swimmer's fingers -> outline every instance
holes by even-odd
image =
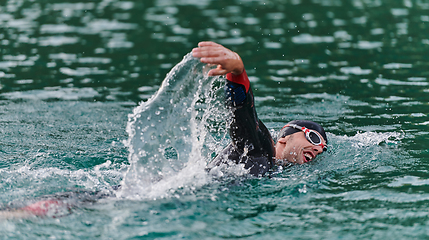
[[[236,53],[230,50],[219,44],[212,42],[199,42],[199,48],[195,48],[192,50],[193,56],[200,59],[200,61],[204,63],[218,65],[217,69],[212,69],[209,73],[210,76],[223,75],[231,72],[237,75],[241,74],[244,70],[244,66],[240,56]]]
[[[208,72],[209,77],[210,76],[215,76],[224,75],[230,72],[226,71],[228,70],[223,69],[219,66],[215,69],[213,69]]]
[[[213,46],[211,47],[206,47],[198,48],[194,48],[192,51],[193,56],[197,58],[207,58],[218,57],[222,56],[225,57],[231,54],[231,51],[223,48],[221,47]]]
[[[224,56],[211,56],[209,57],[201,57],[200,60],[201,62],[209,64],[214,64],[218,65],[227,66],[232,59],[232,58]]]
[[[232,73],[237,75],[241,74],[244,70],[244,66],[242,62],[240,57],[238,55],[236,56],[231,56],[227,57],[223,56],[213,57],[204,57],[199,60],[204,63],[217,65],[217,69],[213,69],[207,73],[211,76],[222,75],[224,75],[231,72]]]
[[[214,42],[210,41],[203,41],[197,44],[199,45],[197,46],[201,47],[216,46],[218,46],[223,47],[223,46]]]
[[[212,42],[201,42],[197,45],[200,47],[192,49],[193,56],[197,58],[202,58],[202,62],[214,64],[222,64],[222,60],[223,61],[230,59],[236,59],[238,54],[219,44]]]

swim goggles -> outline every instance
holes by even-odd
[[[327,146],[322,143],[322,138],[318,132],[295,124],[288,124],[283,127],[291,127],[298,130],[303,131],[307,140],[314,145],[323,147],[323,151],[327,151]]]

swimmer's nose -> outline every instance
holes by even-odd
[[[321,146],[313,146],[313,151],[314,151],[316,155],[323,153],[323,147]]]

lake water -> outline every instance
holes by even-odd
[[[0,234],[3,239],[293,239],[421,239],[429,237],[429,152],[427,148],[429,129],[429,0],[352,0],[146,0],[142,1],[96,0],[83,1],[35,0],[5,0],[0,5],[0,203],[4,209],[24,206],[47,196],[79,191],[105,193],[110,196],[96,201],[84,201],[79,194],[66,200],[73,203],[73,208],[58,216],[0,220]],[[273,133],[293,118],[319,121],[328,133],[330,150],[309,164],[291,167],[262,178],[247,177],[238,167],[222,177],[207,174],[203,167],[229,142],[225,123],[227,113],[222,104],[222,78],[206,78],[207,67],[186,55],[203,40],[215,41],[239,53],[244,61],[253,88],[258,116]],[[123,187],[117,191],[111,189],[118,184]]]

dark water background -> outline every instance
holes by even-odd
[[[166,196],[154,200],[134,196],[107,200],[76,208],[70,215],[60,218],[36,218],[20,220],[5,220],[0,223],[0,234],[5,239],[206,239],[233,238],[264,239],[387,239],[424,238],[428,236],[429,212],[428,141],[429,65],[429,0],[356,0],[352,1],[322,0],[218,0],[70,1],[38,0],[0,0],[0,199],[3,206],[21,206],[43,195],[66,191],[73,188],[102,191],[122,182],[130,167],[129,151],[126,146],[128,117],[141,101],[147,101],[158,89],[167,73],[200,41],[213,40],[241,54],[252,83],[259,116],[273,132],[291,119],[310,119],[320,122],[327,132],[332,150],[313,163],[288,169],[270,178],[213,180],[188,188],[180,186],[166,192]]]

